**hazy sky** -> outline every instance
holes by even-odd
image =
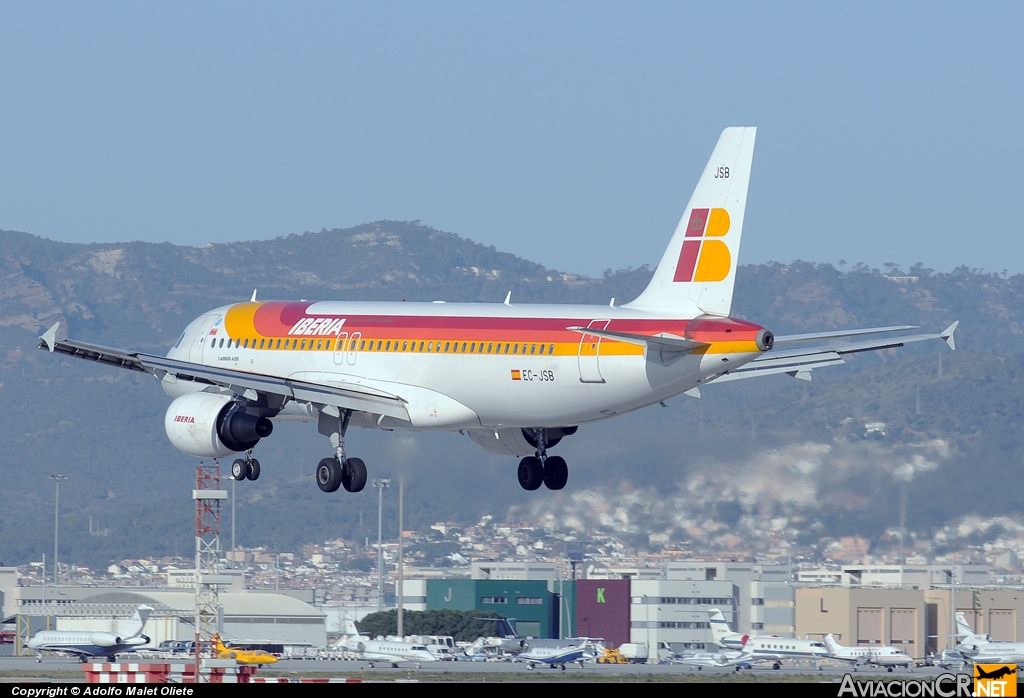
[[[722,128],[733,125],[759,126],[741,261],[918,262],[945,271],[959,265],[1024,272],[1021,220],[1024,212],[1024,3],[580,3],[493,2],[119,3],[1,3],[0,8],[0,227],[67,241],[167,240],[187,244],[264,238],[385,219],[416,220],[563,270],[587,273],[657,261]]]

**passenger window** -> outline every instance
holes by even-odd
[[[408,343],[403,341],[402,346],[402,350],[403,352],[407,350],[407,345]]]
[[[362,351],[365,349],[366,341],[364,340],[363,339],[360,343],[359,350]],[[372,346],[372,341],[371,344]]]
[[[513,344],[512,347],[512,352],[513,354],[517,354],[519,345],[517,344]]]
[[[550,344],[549,347],[549,352],[548,350],[549,355],[553,354],[554,352],[555,347],[554,344]]]
[[[462,345],[462,352],[465,353],[467,348],[467,343],[463,342]]]
[[[304,338],[302,341],[301,339],[301,349],[305,349],[306,341]]]
[[[282,340],[280,339],[278,339],[276,343],[276,349],[280,349]]]
[[[458,342],[454,342],[453,345],[453,351],[454,353],[458,353],[459,351],[459,344]]]
[[[317,343],[317,350],[321,350],[323,345],[323,340],[318,340]]]
[[[428,352],[432,352],[433,350],[433,344],[432,342],[428,342],[427,345],[427,350]]]
[[[475,353],[476,349],[476,344],[475,342],[470,345],[470,353]]]
[[[535,355],[537,346],[536,344],[533,344],[532,346],[531,344],[530,353]]]
[[[504,353],[507,354],[509,353],[510,344],[508,343],[507,342],[504,346]]]
[[[487,353],[492,353],[493,343],[488,343],[487,348]]]
[[[424,343],[422,340],[419,344],[419,351],[422,352],[423,352],[424,348]]]
[[[444,347],[444,351],[447,352],[449,351],[450,343],[451,342],[446,342]]]
[[[249,341],[247,337],[244,341],[244,348],[248,348],[248,343]]]
[[[265,343],[265,339],[260,339],[259,347],[260,349],[264,349]]]
[[[542,343],[539,348],[540,349],[540,353],[542,356],[545,352],[545,347]]]

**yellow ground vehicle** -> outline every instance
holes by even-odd
[[[597,663],[618,664],[627,664],[628,660],[622,655],[618,649],[610,649],[606,648],[601,656],[597,658]]]
[[[223,643],[219,635],[215,633],[213,637],[214,646],[217,659],[235,659],[239,664],[250,665],[258,665],[269,664],[277,662],[278,658],[266,652],[258,650],[250,650],[227,647]]]

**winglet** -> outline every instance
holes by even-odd
[[[505,305],[511,305],[511,290],[508,292],[504,302]]]
[[[946,341],[951,350],[955,350],[955,343],[953,335],[960,321],[955,321],[944,331],[939,336]]]
[[[257,290],[259,289],[254,289],[254,290],[251,297],[250,302],[256,302],[257,298]]]
[[[60,323],[59,321],[52,326],[42,335],[40,336],[40,340],[45,344],[51,353],[54,351],[56,340],[56,333]]]

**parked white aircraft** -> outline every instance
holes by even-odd
[[[111,662],[116,661],[116,654],[127,651],[133,651],[142,646],[150,643],[150,638],[141,633],[153,608],[146,605],[140,605],[135,611],[129,621],[118,633],[79,631],[39,631],[27,643],[28,648],[37,652],[37,661],[41,661],[42,652],[54,652],[79,656],[83,664],[89,657],[104,656]]]
[[[761,660],[755,658],[750,636],[743,636],[740,651],[712,652],[695,652],[684,657],[675,663],[696,666],[699,672],[704,667],[720,668],[725,667],[736,667],[736,671],[741,670],[741,665],[754,663]]]
[[[424,662],[438,661],[436,656],[423,644],[398,641],[380,640],[372,640],[368,639],[350,640],[345,644],[347,649],[357,654],[359,658],[368,662],[372,669],[376,663],[390,663],[394,669],[401,663],[414,663],[420,668]]]
[[[731,631],[721,609],[712,609],[708,614],[714,643],[726,649],[740,650],[745,647],[751,650],[754,661],[772,661],[774,669],[779,669],[781,661],[787,659],[825,659],[830,655],[823,641],[775,636],[745,636]]]
[[[1000,641],[992,641],[990,636],[986,634],[976,634],[970,627],[963,612],[956,612],[958,636],[963,637],[955,648],[969,661],[976,664],[1024,664],[1024,643]]]
[[[576,662],[583,668],[586,661],[592,660],[596,657],[590,649],[588,639],[581,639],[578,643],[567,646],[548,646],[530,647],[528,651],[520,653],[516,658],[517,661],[523,661],[528,663],[528,669],[533,670],[537,664],[546,664],[553,668],[559,667],[565,672],[566,664]]]
[[[853,647],[843,646],[836,642],[833,636],[830,632],[825,636],[824,641],[829,653],[830,658],[848,662],[857,665],[865,665],[885,667],[891,672],[895,666],[902,666],[908,668],[913,667],[913,659],[903,651],[895,647],[882,645],[873,646]]]
[[[258,479],[261,470],[252,449],[272,432],[274,420],[314,421],[335,451],[316,466],[316,482],[323,491],[361,491],[367,479],[364,461],[346,455],[345,438],[349,427],[461,431],[490,452],[519,457],[518,480],[526,490],[564,488],[568,477],[566,460],[547,451],[582,425],[649,406],[683,393],[698,398],[704,385],[778,373],[809,381],[812,369],[844,363],[845,356],[941,337],[953,348],[954,323],[940,334],[916,334],[807,346],[808,340],[834,341],[913,329],[903,326],[775,337],[767,328],[730,316],[756,129],[728,128],[722,133],[650,283],[637,299],[623,305],[517,305],[507,296],[504,303],[257,302],[255,291],[250,301],[213,309],[191,322],[165,357],[57,338],[59,322],[42,335],[39,348],[155,375],[172,401],[165,417],[165,431],[174,447],[199,459],[245,454],[231,465],[234,479]]]

